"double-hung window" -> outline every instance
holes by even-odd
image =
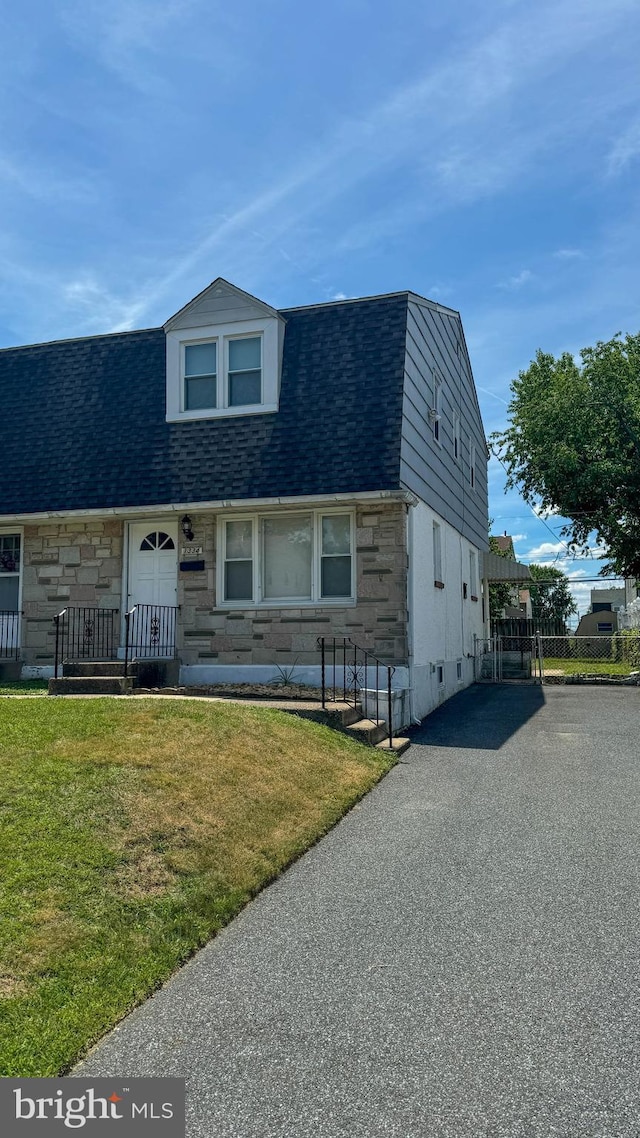
[[[274,513],[234,519],[221,519],[219,526],[220,569],[218,578],[219,600],[224,604],[275,605],[346,601],[354,600],[353,514],[347,512],[308,511],[304,513]]]
[[[259,405],[262,401],[262,336],[234,337],[184,345],[183,380],[183,407],[185,411],[251,406]]]
[[[217,341],[186,345],[184,346],[184,366],[183,397],[185,410],[200,410],[206,408],[217,408]]]
[[[278,409],[278,378],[279,374],[278,327],[275,321],[248,321],[243,323],[167,332],[167,420],[215,418],[232,415],[261,413]]]
[[[262,400],[262,339],[259,335],[249,337],[227,339],[227,404],[231,407],[261,404]]]

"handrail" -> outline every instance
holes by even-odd
[[[136,604],[124,614],[125,632],[124,678],[128,675],[129,664],[141,656],[163,658],[174,658],[176,650],[176,617],[179,606],[173,606],[146,604]]]
[[[23,610],[0,610],[0,659],[19,659],[20,651],[20,619],[24,614]]]
[[[386,664],[369,651],[362,648],[348,637],[318,637],[321,655],[322,708],[326,707],[328,688],[332,688],[334,703],[340,692],[340,684],[336,684],[336,669],[342,669],[342,702],[357,705],[360,691],[368,692],[368,673],[375,665],[375,699],[376,723],[380,723],[380,691],[379,687],[380,669],[386,669],[387,724],[388,728],[389,746],[393,747],[392,699],[392,677],[395,671],[394,666]],[[332,656],[332,684],[327,685],[327,651]],[[359,669],[363,670],[364,683],[359,684],[360,675]],[[353,659],[347,662],[347,655],[352,655]],[[358,652],[363,657],[358,664]],[[340,662],[340,653],[342,653],[342,666]],[[348,677],[348,668],[352,674]]]
[[[118,610],[93,606],[68,606],[54,616],[55,638],[54,677],[58,679],[58,668],[60,663],[64,664],[65,654],[78,659],[100,659],[106,657],[110,659],[115,656],[117,634],[115,627],[115,620],[118,615]]]

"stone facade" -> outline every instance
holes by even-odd
[[[178,594],[181,607],[180,620],[181,634],[179,655],[182,663],[192,665],[294,665],[317,665],[319,661],[317,640],[319,636],[350,638],[385,662],[403,664],[407,663],[406,556],[406,508],[397,502],[356,509],[357,603],[346,606],[229,609],[216,607],[216,518],[211,515],[191,515],[196,542],[204,547],[206,569],[200,573],[180,573]]]
[[[23,612],[22,647],[23,661],[30,666],[45,666],[53,663],[55,639],[53,617],[67,605],[97,607],[121,610],[123,522],[119,520],[88,520],[24,526],[23,542],[22,608]]]
[[[205,570],[178,572],[178,656],[182,664],[255,665],[318,665],[317,637],[348,637],[387,663],[407,663],[407,608],[406,507],[400,503],[383,503],[356,509],[357,602],[352,605],[301,607],[229,609],[216,607],[216,515],[192,513],[195,543],[203,546]],[[54,662],[54,615],[68,605],[121,609],[124,524],[123,520],[89,520],[24,526],[23,551],[23,607],[22,657],[27,666],[47,666]]]

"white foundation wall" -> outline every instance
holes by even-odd
[[[409,512],[409,568],[408,587],[409,655],[413,718],[418,721],[474,680],[474,635],[481,638],[483,634],[481,583],[479,579],[480,551],[447,522],[424,503],[419,501]],[[445,588],[435,587],[434,543],[433,522],[440,524],[442,556],[442,579]],[[476,582],[470,580],[470,551],[476,552]]]

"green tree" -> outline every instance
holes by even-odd
[[[529,585],[532,607],[532,615],[534,620],[548,619],[558,619],[566,623],[570,615],[578,612],[570,591],[569,580],[565,573],[554,567],[535,564],[529,564],[529,570],[533,580]]]
[[[508,473],[507,488],[517,487],[528,502],[570,520],[561,530],[572,552],[580,553],[588,549],[594,533],[607,550],[608,564],[601,570],[630,577],[640,576],[640,334],[616,337],[580,351],[580,364],[568,352],[557,358],[539,351],[527,370],[521,372],[511,385],[510,426],[492,436],[492,442]]]
[[[512,598],[514,590],[513,584],[496,582],[489,585],[490,616],[491,622],[501,618],[504,608],[513,603]],[[490,551],[508,560],[512,559],[508,551],[501,549],[495,537],[490,535],[489,538]]]

